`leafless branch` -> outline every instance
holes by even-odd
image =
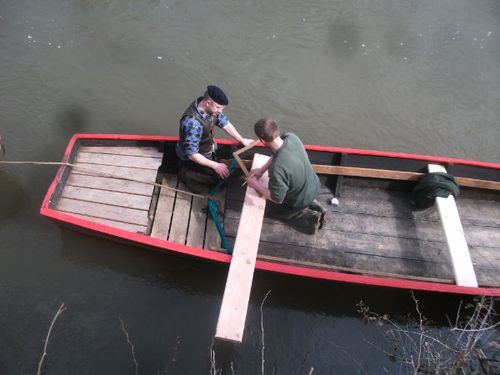
[[[47,356],[47,349],[50,336],[54,325],[60,314],[62,314],[66,309],[64,303],[62,303],[55,315],[49,328],[45,341],[43,353],[41,358],[39,362],[38,368],[37,375],[40,375],[45,357]]]
[[[124,333],[126,337],[126,339],[131,349],[132,358],[135,366],[135,375],[139,374],[138,373],[139,364],[136,359],[135,353],[135,349],[133,344],[130,339],[129,335],[125,327],[125,325],[121,317],[119,317],[119,322],[120,320],[122,330]]]
[[[271,290],[269,290],[264,297],[260,307],[261,319],[261,346],[262,344],[261,351],[261,371],[262,375],[264,375],[265,367],[265,348],[264,327],[264,323],[263,306],[268,296],[271,292]]]

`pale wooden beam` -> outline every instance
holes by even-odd
[[[443,228],[451,258],[456,284],[462,286],[477,287],[478,284],[463,229],[454,197],[451,193],[447,198],[436,197],[435,200],[440,215]],[[442,165],[428,164],[428,169],[429,173],[438,172],[446,173],[446,169]]]
[[[254,271],[266,202],[265,198],[260,196],[254,189],[247,187],[231,261],[217,326],[215,338],[236,342],[242,341]],[[255,153],[252,168],[262,167],[270,157]],[[267,172],[259,179],[266,187],[268,183]]]
[[[425,174],[420,172],[414,172],[369,168],[342,166],[312,164],[313,168],[317,174],[332,175],[339,175],[357,177],[409,181],[417,181]],[[493,190],[500,190],[500,182],[496,181],[485,180],[461,177],[453,177],[459,186],[474,188]],[[240,166],[243,165],[250,164],[250,160],[240,160],[239,161]],[[229,163],[229,160],[221,160],[221,162]]]

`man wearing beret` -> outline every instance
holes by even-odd
[[[204,95],[193,101],[180,118],[179,141],[176,146],[176,152],[181,162],[181,168],[179,172],[179,177],[192,192],[200,192],[203,185],[210,185],[229,176],[229,171],[226,164],[217,162],[215,157],[216,145],[214,138],[215,126],[222,128],[225,132],[245,146],[249,144],[254,140],[242,137],[228,119],[222,112],[224,107],[228,105],[228,99],[224,92],[217,86],[209,85]]]
[[[258,121],[255,125],[255,132],[257,136],[272,152],[272,156],[264,166],[251,170],[251,176],[248,180],[248,185],[270,201],[266,208],[266,213],[278,220],[285,221],[299,230],[308,234],[314,234],[318,228],[323,226],[327,210],[315,199],[320,190],[320,181],[313,168],[303,145],[299,138],[294,133],[285,133],[281,134],[277,122],[270,118],[265,118]],[[268,186],[262,185],[258,179],[267,171],[269,171],[269,181]]]

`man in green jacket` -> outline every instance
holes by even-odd
[[[262,195],[270,202],[268,212],[277,219],[284,220],[310,234],[314,234],[318,228],[322,226],[326,210],[315,198],[320,190],[320,182],[309,160],[303,144],[294,133],[285,133],[281,135],[276,121],[270,118],[265,118],[258,121],[254,126],[257,137],[268,147],[272,150],[273,155],[264,166],[252,170],[253,177],[248,179],[248,185]],[[263,186],[258,179],[268,170],[269,172],[269,182],[268,187]]]

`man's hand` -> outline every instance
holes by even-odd
[[[261,177],[265,173],[267,169],[263,169],[262,167],[258,167],[260,168],[255,168],[250,171],[250,175],[252,175],[256,177],[257,179]]]
[[[242,138],[240,142],[241,144],[242,142],[243,146],[247,146],[254,141],[253,139],[243,138]]]
[[[260,184],[254,176],[250,176],[247,178],[247,182],[248,186],[257,191],[259,191]]]
[[[229,170],[226,164],[222,163],[218,163],[216,162],[213,167],[213,170],[223,179],[224,179],[229,176]]]

